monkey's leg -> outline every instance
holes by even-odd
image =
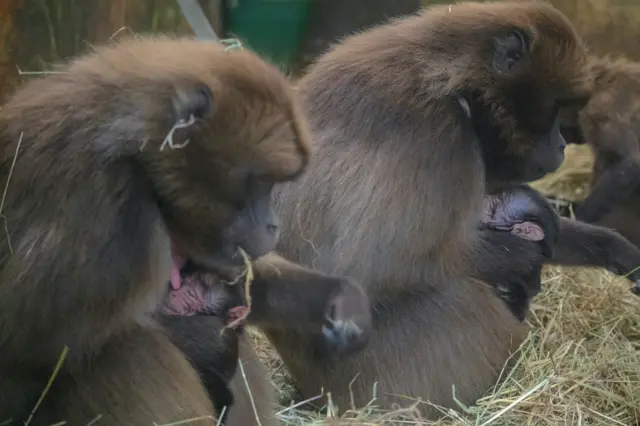
[[[521,326],[503,303],[486,284],[472,280],[456,282],[449,280],[433,291],[412,290],[403,294],[390,294],[383,304],[377,307],[372,338],[363,350],[345,358],[328,357],[317,350],[313,336],[281,330],[267,330],[267,334],[275,345],[305,399],[316,397],[323,391],[331,392],[332,400],[342,412],[351,408],[352,396],[357,408],[365,406],[375,397],[374,405],[389,410],[394,402],[403,407],[412,406],[418,399],[455,408],[452,391],[454,384],[457,398],[466,403],[471,403],[484,394],[494,384],[510,353],[518,347],[523,337]],[[429,420],[442,414],[425,404],[417,406]],[[318,404],[327,403],[324,397]]]
[[[575,217],[579,220],[590,223],[594,223],[601,219],[610,209],[614,205],[631,197],[640,185],[640,165],[637,159],[632,157],[621,161],[614,166],[608,167],[600,176],[596,184],[591,190],[589,196],[575,209]]]
[[[558,241],[553,259],[547,263],[568,266],[584,266],[603,267],[618,275],[625,275],[637,284],[640,280],[640,249],[616,232],[603,227],[565,218],[560,218],[560,225],[558,237]]]
[[[192,422],[197,425],[216,425],[214,408],[196,372],[183,355],[160,330],[138,327],[109,340],[97,356],[89,361],[84,370],[69,372],[70,379],[57,389],[55,383],[45,401],[41,416],[36,416],[36,425],[49,425],[54,422],[65,421],[70,425],[85,425],[99,417],[99,424],[121,426],[162,424],[203,417],[206,419]]]
[[[235,402],[229,412],[225,426],[267,426],[273,426],[277,424],[274,414],[276,404],[274,388],[268,379],[269,375],[266,369],[262,364],[250,343],[247,336],[243,335],[239,340],[239,358],[242,363],[242,371],[239,367],[229,385],[234,395]],[[256,420],[256,416],[260,419],[260,423]]]

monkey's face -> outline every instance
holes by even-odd
[[[585,69],[586,53],[576,37],[572,28],[560,22],[546,22],[527,26],[506,28],[494,34],[486,49],[486,57],[491,58],[489,66],[483,71],[478,71],[478,78],[461,97],[468,105],[466,112],[470,117],[474,131],[480,141],[486,166],[486,178],[489,183],[520,183],[534,181],[558,169],[564,160],[565,140],[560,130],[560,112],[565,107],[586,102],[589,91],[589,80]],[[550,24],[558,27],[550,31]]]
[[[309,139],[305,124],[300,116],[288,83],[276,69],[253,58],[250,54],[228,52],[225,60],[229,67],[219,70],[215,78],[180,85],[173,100],[174,122],[188,123],[173,134],[173,149],[169,146],[162,151],[150,153],[154,158],[148,161],[156,183],[155,192],[175,248],[177,257],[183,262],[189,259],[203,268],[217,270],[243,264],[240,248],[251,258],[257,258],[274,249],[279,236],[279,220],[271,204],[271,192],[275,184],[291,180],[300,174],[308,161]],[[237,60],[239,54],[245,58],[242,64]]]
[[[239,282],[228,281],[214,273],[202,270],[192,262],[188,261],[175,276],[172,276],[169,284],[170,290],[167,294],[161,308],[164,314],[182,316],[201,315],[218,316],[225,324],[234,321],[233,313],[247,306],[247,301],[243,285]]]

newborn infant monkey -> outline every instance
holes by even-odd
[[[530,304],[531,299],[541,290],[541,272],[543,264],[552,260],[558,239],[559,227],[559,218],[544,196],[527,185],[518,185],[502,189],[498,192],[486,196],[484,216],[480,226],[481,230],[507,232],[533,243],[524,251],[512,254],[528,261],[524,263],[529,267],[525,270],[512,271],[502,274],[498,281],[489,281],[496,289],[500,298],[505,302],[511,311],[519,320],[523,321]],[[509,263],[509,258],[504,260]]]
[[[533,297],[541,290],[541,268],[545,264],[601,266],[619,275],[627,275],[634,284],[632,291],[636,294],[640,294],[638,271],[633,271],[638,250],[622,236],[610,230],[559,216],[545,197],[526,184],[500,188],[486,196],[484,216],[479,228],[486,232],[508,232],[522,239],[531,241],[531,245],[521,245],[505,246],[506,251],[500,270],[484,271],[481,275],[496,288],[501,299],[505,301],[512,312],[519,320],[523,320]]]

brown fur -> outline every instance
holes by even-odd
[[[145,38],[128,40],[77,59],[52,74],[28,83],[3,106],[0,116],[0,181],[9,185],[2,213],[7,225],[0,246],[0,410],[2,420],[24,421],[44,388],[65,344],[70,350],[63,367],[31,425],[49,424],[64,420],[71,424],[86,424],[100,414],[102,423],[111,425],[160,424],[215,414],[196,372],[149,316],[163,296],[171,264],[171,241],[180,243],[185,253],[221,266],[234,261],[226,255],[235,251],[234,241],[225,239],[225,226],[240,214],[237,201],[244,199],[246,173],[253,172],[268,181],[283,181],[297,176],[306,164],[309,151],[308,136],[285,78],[274,68],[247,51],[224,51],[220,45],[183,39]],[[163,140],[182,112],[197,116],[196,124],[175,134],[176,143],[191,140],[184,148],[159,150]],[[201,108],[203,87],[212,94],[213,108]],[[22,140],[9,181],[10,169],[22,133]],[[216,424],[213,419],[200,424]]]
[[[252,309],[247,321],[251,324],[289,330],[323,332],[317,343],[320,350],[328,356],[341,356],[361,349],[368,340],[371,328],[371,312],[369,302],[362,288],[349,279],[329,276],[290,262],[271,252],[253,263],[254,280],[251,285]],[[204,306],[207,314],[193,317],[171,316],[163,318],[163,324],[170,329],[175,342],[199,373],[209,393],[217,404],[221,402],[219,396],[227,390],[220,390],[221,382],[226,382],[232,376],[229,387],[233,395],[233,403],[228,408],[227,426],[246,426],[257,424],[255,411],[262,425],[276,424],[273,414],[273,390],[269,384],[267,375],[241,329],[236,334],[228,329],[222,339],[218,334],[221,328],[216,309],[223,308],[229,295],[216,293],[211,308]],[[228,293],[243,288],[242,282],[235,286],[222,286],[218,276],[196,269],[189,278],[218,282],[217,288],[224,287]],[[243,363],[248,385],[256,406],[254,411],[241,370],[234,367],[238,354]]]
[[[230,386],[235,398],[235,405],[231,407],[225,426],[256,426],[260,424],[264,426],[276,426],[277,422],[274,415],[276,400],[273,385],[269,382],[267,370],[262,364],[247,338],[243,336],[239,341],[239,357],[243,366],[246,382],[239,368],[231,381]],[[255,411],[251,401],[251,396],[255,405]],[[259,424],[256,417],[260,420]]]
[[[472,264],[472,276],[492,284],[517,318],[523,321],[531,300],[541,290],[541,273],[543,264],[601,267],[628,278],[637,286],[640,281],[640,271],[636,270],[640,263],[640,249],[613,230],[558,216],[544,196],[526,185],[506,186],[506,187],[487,197],[488,203],[480,233],[484,249]],[[516,226],[531,231],[536,227],[538,231],[530,234],[514,232]],[[543,235],[543,239],[538,241],[530,237]]]
[[[575,211],[577,219],[607,227],[616,230],[640,248],[640,227],[637,222],[640,217],[640,101],[640,64],[621,58],[617,59],[591,56],[587,67],[593,80],[593,89],[589,101],[582,109],[567,109],[563,129],[568,135],[569,142],[589,144],[595,156],[595,161],[591,178],[591,194]]]
[[[407,406],[417,398],[453,407],[452,384],[460,401],[471,403],[494,383],[500,370],[524,337],[522,328],[487,284],[468,277],[469,262],[483,249],[477,230],[486,191],[485,181],[526,180],[521,174],[541,135],[551,128],[553,101],[583,97],[587,83],[583,74],[584,50],[572,26],[563,15],[545,4],[504,2],[500,3],[464,3],[430,7],[420,14],[350,37],[319,59],[298,87],[309,117],[317,153],[300,179],[277,190],[277,205],[286,226],[278,248],[285,256],[328,273],[351,276],[363,284],[374,306],[374,330],[369,346],[351,357],[335,360],[318,353],[313,335],[265,328],[306,399],[318,394],[323,386],[342,410],[351,407],[350,383],[356,405],[368,404],[377,388],[377,404],[388,408],[394,401]],[[531,48],[511,72],[500,58],[492,66],[492,46],[501,39]],[[487,116],[500,125],[482,133]],[[524,44],[513,34],[514,28],[527,33]],[[438,411],[422,406],[425,416],[437,416]],[[529,109],[519,112],[513,105],[524,106]]]

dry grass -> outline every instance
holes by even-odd
[[[425,422],[409,408],[401,411],[382,412],[370,406],[348,412],[338,418],[332,416],[330,407],[319,414],[284,408],[278,415],[283,425],[534,425],[640,425],[640,300],[629,291],[630,285],[626,280],[600,270],[550,267],[545,272],[543,291],[535,300],[527,319],[531,329],[528,340],[521,346],[516,368],[505,376],[503,381],[475,406],[445,413],[445,418],[438,422]],[[580,200],[584,195],[592,159],[586,148],[571,146],[565,164],[558,172],[535,184],[538,189],[565,199]],[[287,400],[292,390],[281,362],[263,337],[254,332],[253,337],[260,356],[272,372],[273,383],[279,389],[282,400]]]

